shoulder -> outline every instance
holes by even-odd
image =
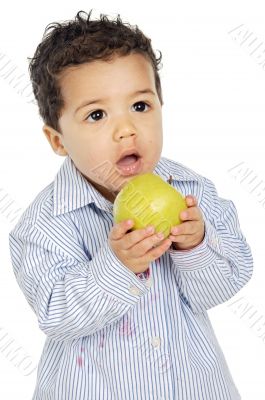
[[[24,211],[17,222],[13,230],[13,231],[24,225],[29,225],[34,226],[39,220],[44,218],[48,219],[52,217],[53,207],[53,200],[54,182],[52,182],[39,192],[33,200]]]
[[[204,182],[206,178],[202,175],[194,171],[194,170],[183,164],[175,161],[166,157],[161,157],[158,164],[156,168],[157,172],[165,177],[171,174],[173,179],[177,180],[186,181],[184,180],[191,181],[196,181],[200,183]]]
[[[214,183],[208,178],[196,172],[192,169],[183,164],[170,159],[165,157],[161,157],[159,162],[155,171],[167,181],[171,174],[172,178],[172,182],[171,185],[179,191],[184,197],[190,194],[195,196],[197,198],[198,204],[206,213],[209,208],[215,208],[218,200],[218,194]]]

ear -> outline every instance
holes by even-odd
[[[61,156],[65,156],[68,155],[67,151],[64,146],[63,141],[63,135],[51,127],[47,125],[44,125],[42,129],[46,137],[52,148],[55,153]]]

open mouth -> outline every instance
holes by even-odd
[[[120,158],[120,159],[116,164],[121,174],[126,176],[131,175],[137,174],[139,172],[141,165],[141,158],[139,154],[135,152],[135,153],[128,154]]]
[[[134,163],[140,158],[138,154],[134,153],[134,154],[127,155],[123,157],[119,160],[117,164],[120,166],[132,165]]]

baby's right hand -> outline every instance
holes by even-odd
[[[146,271],[148,268],[150,263],[161,256],[170,246],[172,242],[168,239],[163,240],[154,233],[154,226],[152,232],[148,231],[148,227],[144,229],[139,229],[128,232],[134,224],[129,225],[126,220],[114,225],[110,231],[108,239],[108,242],[118,259],[131,270],[135,273],[140,273]]]

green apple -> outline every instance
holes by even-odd
[[[146,228],[146,226],[153,225],[156,232],[163,232],[165,238],[169,236],[172,227],[181,223],[180,216],[180,212],[187,209],[185,198],[173,187],[159,176],[152,173],[144,173],[136,176],[129,180],[116,197],[113,206],[114,223],[118,223],[124,220],[131,219],[135,222],[131,230]]]

